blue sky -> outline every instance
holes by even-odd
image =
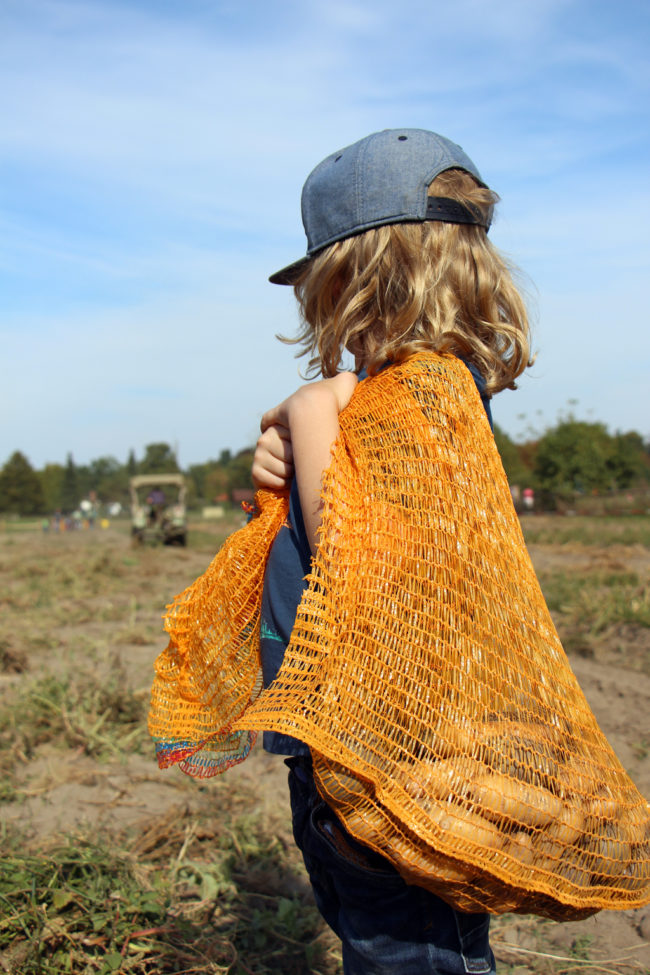
[[[514,437],[553,424],[571,399],[578,416],[650,435],[648,312],[650,5],[644,0],[458,0],[450,5],[427,0],[221,2],[217,0],[3,0],[0,11],[0,335],[4,355],[0,464],[18,448],[38,467],[72,453],[79,464],[109,454],[120,459],[158,439],[176,445],[183,466],[254,443],[261,413],[298,385],[300,362],[273,335],[294,332],[297,322],[291,290],[267,284],[267,275],[305,252],[298,200],[305,175],[327,154],[381,127],[433,128],[461,144],[502,199],[491,237],[521,267],[533,317],[537,364],[522,377],[519,391],[501,393],[492,404],[496,421]]]

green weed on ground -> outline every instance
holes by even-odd
[[[18,766],[31,758],[39,745],[53,741],[70,748],[78,749],[98,759],[113,757],[139,750],[149,741],[146,731],[146,709],[144,700],[127,687],[123,674],[117,662],[105,679],[99,679],[96,673],[79,671],[61,676],[49,675],[31,682],[10,702],[5,700],[0,714],[0,802],[15,800],[15,774]]]
[[[240,509],[235,508],[227,511],[222,518],[213,521],[192,517],[188,521],[188,547],[194,550],[216,553],[227,537],[246,523],[246,514]]]
[[[0,864],[0,970],[29,975],[107,975],[116,971],[128,975],[164,975],[174,973],[253,975],[336,975],[340,970],[340,957],[299,874],[298,863],[285,842],[252,818],[236,819],[232,805],[246,800],[221,791],[219,822],[204,815],[190,817],[178,811],[151,823],[145,831],[118,839],[71,836],[46,853],[26,854],[20,851],[21,839],[13,836],[13,849]]]
[[[642,583],[636,573],[630,572],[593,571],[589,573],[552,572],[543,574],[540,581],[549,608],[567,614],[576,620],[586,620],[592,632],[600,632],[609,625],[619,623],[635,624],[646,628],[650,627],[650,589],[647,584]]]
[[[595,570],[578,572],[547,571],[540,574],[540,583],[549,608],[554,616],[559,635],[566,651],[589,657],[603,657],[611,660],[615,657],[628,668],[650,673],[650,585],[636,573]]]
[[[558,928],[558,924],[541,917],[505,914],[491,917],[490,940],[497,962],[498,975],[648,975],[649,970],[639,955],[646,946],[642,943],[619,949],[595,944],[591,934],[576,932],[568,938],[562,939],[565,947],[559,949],[554,940],[554,934]]]
[[[566,517],[549,515],[533,516],[533,515],[521,517],[522,530],[527,544],[558,544],[578,543],[586,546],[633,545],[650,545],[650,516],[603,517],[585,516]]]

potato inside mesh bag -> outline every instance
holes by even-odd
[[[466,722],[457,737],[447,731],[443,750],[446,758],[426,764],[401,763],[398,777],[406,791],[429,811],[430,818],[454,841],[473,840],[481,847],[502,852],[522,865],[533,865],[542,872],[559,874],[576,887],[587,885],[598,888],[616,883],[634,890],[647,874],[648,844],[643,844],[645,808],[628,809],[612,796],[607,786],[597,784],[595,767],[585,758],[575,757],[575,767],[562,762],[560,740],[555,729],[550,733],[537,722],[531,724],[510,720],[474,722],[474,739],[469,741]],[[579,801],[586,787],[595,794],[586,804]]]

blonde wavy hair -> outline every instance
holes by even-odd
[[[303,346],[297,356],[310,354],[307,375],[333,376],[340,370],[343,351],[347,350],[374,375],[386,361],[400,362],[421,350],[452,352],[474,363],[484,377],[488,395],[515,386],[515,379],[531,364],[529,324],[525,304],[513,281],[514,269],[488,240],[486,231],[479,226],[427,221],[420,223],[402,223],[379,227],[330,245],[313,258],[293,286],[301,313],[301,328],[294,338],[279,337],[282,341]],[[438,175],[429,188],[429,195],[447,197],[480,210],[488,223],[498,197],[463,170],[453,169]]]

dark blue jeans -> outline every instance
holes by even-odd
[[[319,911],[341,940],[345,975],[495,975],[494,957],[489,945],[489,915],[460,913],[423,888],[407,884],[388,860],[356,841],[347,831],[316,790],[309,758],[287,758],[295,841],[302,852]]]

